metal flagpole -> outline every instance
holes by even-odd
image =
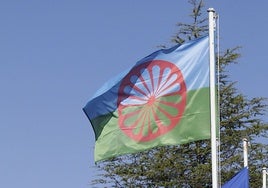
[[[248,141],[245,137],[243,140],[243,148],[244,162],[244,167],[248,167]]]
[[[215,88],[216,90],[215,84],[216,86],[215,79],[215,59],[214,38],[215,18],[215,10],[212,8],[207,9],[209,16],[209,38],[210,62],[210,105],[211,111],[210,115],[211,123],[211,152],[212,172],[212,187],[214,188],[218,188],[219,183],[218,182],[218,173],[217,154],[217,150],[216,129],[216,99]]]
[[[264,167],[262,168],[263,178],[263,188],[266,188],[266,176],[267,174],[266,167]]]

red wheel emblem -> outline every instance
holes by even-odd
[[[134,140],[143,142],[152,140],[172,130],[179,122],[184,112],[186,103],[186,85],[184,81],[183,76],[177,66],[169,62],[161,60],[153,60],[153,61],[141,64],[132,69],[124,78],[121,83],[119,88],[118,105],[119,120],[118,121],[120,129],[128,136]]]

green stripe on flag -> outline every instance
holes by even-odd
[[[183,144],[188,142],[210,138],[210,121],[209,98],[209,88],[202,88],[202,89],[190,91],[187,94],[187,98],[186,107],[184,113],[179,122],[173,129],[165,134],[160,136],[155,139],[150,141],[138,142],[130,138],[119,128],[118,121],[118,111],[108,114],[102,116],[91,120],[91,122],[94,128],[96,138],[95,153],[95,161],[98,161],[106,159],[112,156],[116,156],[124,154],[137,152],[152,148],[157,146],[170,145]],[[161,108],[163,108],[171,114],[177,114],[176,110],[167,108],[164,104],[160,104]],[[166,102],[170,101],[174,102],[174,98],[170,97],[165,97]],[[168,121],[163,114],[163,119],[160,121]],[[163,122],[163,125],[168,124],[168,122]],[[154,124],[151,128],[155,129]],[[131,120],[135,121],[135,118]]]

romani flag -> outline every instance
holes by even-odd
[[[83,109],[89,119],[94,130],[96,142],[95,145],[95,161],[98,161],[125,154],[138,152],[158,146],[183,144],[188,142],[210,138],[210,113],[209,90],[209,42],[208,35],[204,37],[190,41],[181,45],[177,45],[169,49],[163,49],[155,52],[137,62],[133,67],[109,81],[100,89],[86,105]]]

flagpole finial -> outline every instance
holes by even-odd
[[[248,167],[248,149],[249,143],[247,139],[245,138],[243,138],[243,148],[244,162],[244,167]]]
[[[213,8],[208,8],[207,12],[215,12],[215,9]]]
[[[263,178],[263,188],[266,188],[266,179],[267,171],[266,167],[264,167],[262,168]]]

